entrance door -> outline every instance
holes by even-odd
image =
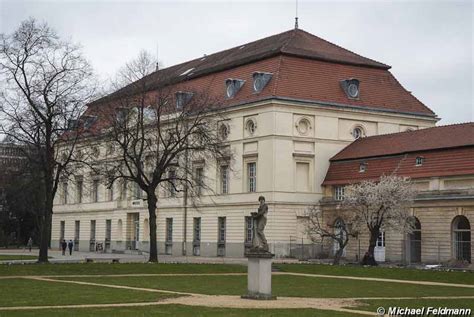
[[[139,240],[139,232],[140,228],[139,219],[139,215],[137,214],[136,220],[134,222],[134,230],[133,245],[133,249],[137,249]]]
[[[382,230],[379,234],[379,236],[376,242],[376,245],[374,251],[374,257],[377,262],[385,262],[385,235],[383,231]]]

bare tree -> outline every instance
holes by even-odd
[[[338,217],[332,224],[328,222],[324,223],[323,211],[317,206],[312,206],[308,211],[308,220],[305,231],[312,241],[316,243],[322,243],[325,238],[329,238],[333,243],[337,243],[337,249],[334,255],[333,264],[338,265],[351,236],[355,236],[358,234],[352,230],[352,225],[346,222],[342,217]]]
[[[378,181],[366,181],[346,187],[343,203],[344,208],[353,212],[351,221],[354,228],[361,228],[367,226],[370,233],[369,245],[367,255],[369,259],[368,264],[375,265],[374,252],[377,240],[381,231],[391,229],[401,232],[408,233],[412,231],[414,225],[411,221],[409,210],[415,195],[415,191],[410,180],[402,177],[392,175],[390,176],[381,176]]]
[[[35,19],[31,18],[22,22],[18,29],[9,35],[0,34],[0,75],[2,79],[2,86],[0,94],[0,108],[1,120],[0,131],[15,143],[24,146],[29,165],[37,171],[43,190],[39,217],[40,243],[39,262],[47,262],[54,200],[61,177],[68,174],[68,166],[71,161],[80,128],[77,121],[85,105],[94,95],[90,85],[93,78],[91,67],[83,56],[79,47],[69,42],[61,40],[55,32],[48,25],[39,23]]]
[[[129,63],[121,70],[119,83],[122,87],[124,83],[130,83],[116,93],[120,95],[115,100],[112,95],[107,106],[96,107],[100,117],[106,120],[104,140],[109,146],[115,149],[114,157],[97,167],[103,175],[109,187],[116,181],[136,184],[140,190],[146,193],[146,197],[142,198],[138,192],[135,198],[146,200],[149,218],[150,249],[149,262],[158,262],[157,247],[157,222],[158,188],[165,187],[170,197],[182,191],[186,197],[198,197],[206,185],[201,175],[197,175],[192,162],[218,160],[229,155],[218,134],[218,104],[204,91],[198,91],[182,87],[182,91],[174,93],[166,86],[158,88],[150,92],[149,87],[151,79],[150,72],[154,69],[155,61],[146,53],[142,52],[137,59]],[[166,77],[160,79],[166,82]]]

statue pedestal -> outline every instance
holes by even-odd
[[[244,254],[248,259],[248,293],[241,297],[246,299],[265,300],[270,300],[277,298],[271,294],[271,283],[272,263],[272,259],[274,255],[268,252],[251,252]]]

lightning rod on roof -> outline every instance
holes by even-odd
[[[158,42],[156,45],[156,60],[155,71],[158,71],[159,70],[159,66],[158,53]]]
[[[295,21],[295,29],[298,29],[298,0],[295,0],[296,4],[296,8]]]

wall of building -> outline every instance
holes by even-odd
[[[321,185],[329,164],[329,159],[354,139],[351,133],[354,127],[362,127],[366,136],[390,132],[397,132],[407,127],[420,128],[434,125],[434,121],[423,117],[405,116],[391,113],[373,112],[352,109],[330,108],[316,104],[274,101],[250,104],[227,110],[225,114],[230,133],[226,142],[233,152],[228,194],[220,194],[219,175],[216,162],[205,162],[205,182],[213,190],[203,194],[196,203],[197,209],[189,206],[187,218],[187,250],[192,249],[192,222],[194,217],[202,217],[201,255],[215,256],[217,251],[217,217],[227,217],[226,256],[241,256],[243,252],[244,230],[244,218],[257,208],[259,195],[265,196],[270,207],[266,233],[272,250],[280,256],[287,256],[292,239],[308,241],[303,233],[302,216],[307,207],[318,202],[323,195]],[[90,230],[90,220],[96,219],[96,240],[105,239],[105,219],[112,219],[112,248],[123,249],[127,246],[127,214],[139,212],[140,225],[142,229],[148,217],[143,200],[132,198],[133,187],[129,185],[127,196],[123,197],[118,182],[114,187],[114,199],[110,201],[104,184],[100,183],[98,202],[91,202],[91,174],[85,169],[82,174],[84,179],[83,202],[77,203],[75,183],[70,181],[67,187],[69,204],[64,204],[64,193],[61,187],[55,202],[52,237],[53,245],[59,241],[60,220],[66,221],[66,239],[74,237],[74,221],[80,220],[80,246],[82,250],[88,249]],[[181,253],[183,238],[183,202],[179,194],[171,199],[163,187],[159,192],[158,240],[163,248],[166,218],[173,217],[173,254]],[[247,164],[256,161],[257,169],[257,192],[248,193]],[[246,128],[247,120],[253,120],[258,125],[253,135]],[[140,233],[140,245],[147,247],[147,232],[144,228]],[[98,141],[100,159],[105,157],[106,146]]]

